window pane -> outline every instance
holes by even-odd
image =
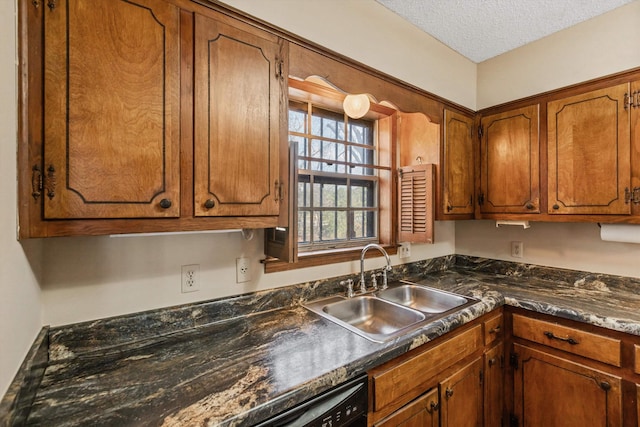
[[[307,178],[307,182],[301,181],[299,176],[298,189],[298,206],[303,207],[311,207],[311,201],[310,184],[308,181],[308,175]]]
[[[353,221],[354,225],[353,230],[353,238],[368,238],[376,236],[375,229],[376,231],[375,218],[375,212],[369,211],[354,211],[353,216],[354,220]]]
[[[319,241],[329,241],[346,240],[347,236],[347,213],[343,211],[322,211],[320,215],[321,228],[319,232],[320,237]]]
[[[373,145],[373,127],[371,122],[364,121],[360,121],[350,120],[348,127],[348,141],[362,144]]]
[[[310,212],[304,211],[298,211],[298,243],[311,243],[311,226],[310,222],[311,216]]]
[[[375,165],[375,150],[362,147],[351,146],[349,147],[350,161],[352,163],[366,165]],[[350,173],[353,174],[367,175],[371,176],[375,174],[375,170],[371,168],[366,168],[358,166],[350,167]]]
[[[296,149],[298,156],[307,156],[308,150],[308,139],[298,136],[289,135],[289,144],[296,144],[297,149]],[[298,169],[308,169],[307,161],[303,159],[298,159]]]
[[[306,111],[294,110],[289,109],[289,131],[291,132],[306,133],[307,116]]]
[[[313,109],[312,124],[312,128],[311,135],[320,136],[325,138],[345,140],[344,121],[343,115],[315,108]]]
[[[372,181],[362,181],[352,180],[351,187],[351,207],[375,207],[376,205],[375,193],[376,183]]]

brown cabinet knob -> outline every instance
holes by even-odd
[[[204,204],[204,206],[206,209],[210,209],[214,207],[215,205],[215,201],[211,199],[207,199]]]
[[[166,199],[162,199],[159,204],[161,208],[166,209],[170,208],[172,205],[172,204],[171,200],[164,198]]]

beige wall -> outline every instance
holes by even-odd
[[[530,222],[530,229],[514,226],[502,226],[497,228],[494,221],[482,220],[484,221],[460,221],[456,223],[456,254],[476,256],[592,272],[626,276],[640,278],[640,244],[605,242],[600,240],[600,232],[597,224],[572,223],[566,224]],[[511,257],[511,241],[519,241],[523,243],[523,258]]]
[[[640,0],[627,5],[606,14],[479,64],[478,69],[478,107],[482,108],[632,68],[640,67]],[[533,223],[531,229],[525,230],[513,227],[496,229],[494,221],[475,221],[456,223],[456,253],[481,256],[596,272],[640,277],[640,245],[636,244],[604,242],[600,240],[597,224],[555,224]],[[521,260],[510,257],[510,242],[515,240],[524,242],[524,256]]]
[[[16,60],[16,32],[14,2],[5,2],[0,18],[0,100],[0,183],[0,269],[0,397],[3,395],[42,325],[41,312],[40,291],[37,280],[41,263],[39,241],[34,241],[22,246],[16,241],[16,143],[17,121]]]
[[[640,66],[640,24],[640,0],[636,1],[592,19],[519,48],[478,64],[477,110],[528,96]]]

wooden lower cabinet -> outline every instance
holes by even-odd
[[[520,426],[592,426],[613,427],[622,425],[622,382],[621,378],[561,357],[518,344],[514,344],[514,353],[520,361],[514,375],[514,412]]]
[[[501,342],[487,351],[484,355],[484,427],[498,427],[503,425],[504,403],[504,344]]]
[[[480,427],[484,425],[499,427],[502,419],[503,397],[503,378],[502,365],[504,345],[501,338],[496,339],[488,330],[497,328],[502,331],[502,310],[498,310],[473,321],[460,328],[377,367],[369,372],[369,386],[370,391],[368,425],[378,427],[413,426]],[[484,340],[491,335],[490,346]],[[485,419],[492,424],[485,424]]]
[[[482,358],[477,358],[469,364],[465,366],[440,383],[439,388],[440,392],[441,412],[441,427],[481,427],[483,424],[483,389],[482,385],[483,367]]]
[[[435,427],[439,426],[439,396],[438,389],[434,388],[405,406],[390,416],[380,422],[375,424],[375,427],[393,427],[397,426],[408,427]]]

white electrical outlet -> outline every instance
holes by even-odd
[[[511,244],[511,256],[517,258],[522,258],[523,256],[523,242],[516,241],[512,241]]]
[[[199,279],[199,264],[193,264],[191,265],[183,265],[181,268],[181,287],[182,293],[194,292],[200,290]]]
[[[402,243],[398,248],[398,255],[400,259],[409,258],[411,255],[411,244],[407,242],[408,243]]]
[[[236,259],[236,279],[237,283],[242,283],[247,282],[251,280],[251,276],[250,261],[248,258],[241,257]]]

